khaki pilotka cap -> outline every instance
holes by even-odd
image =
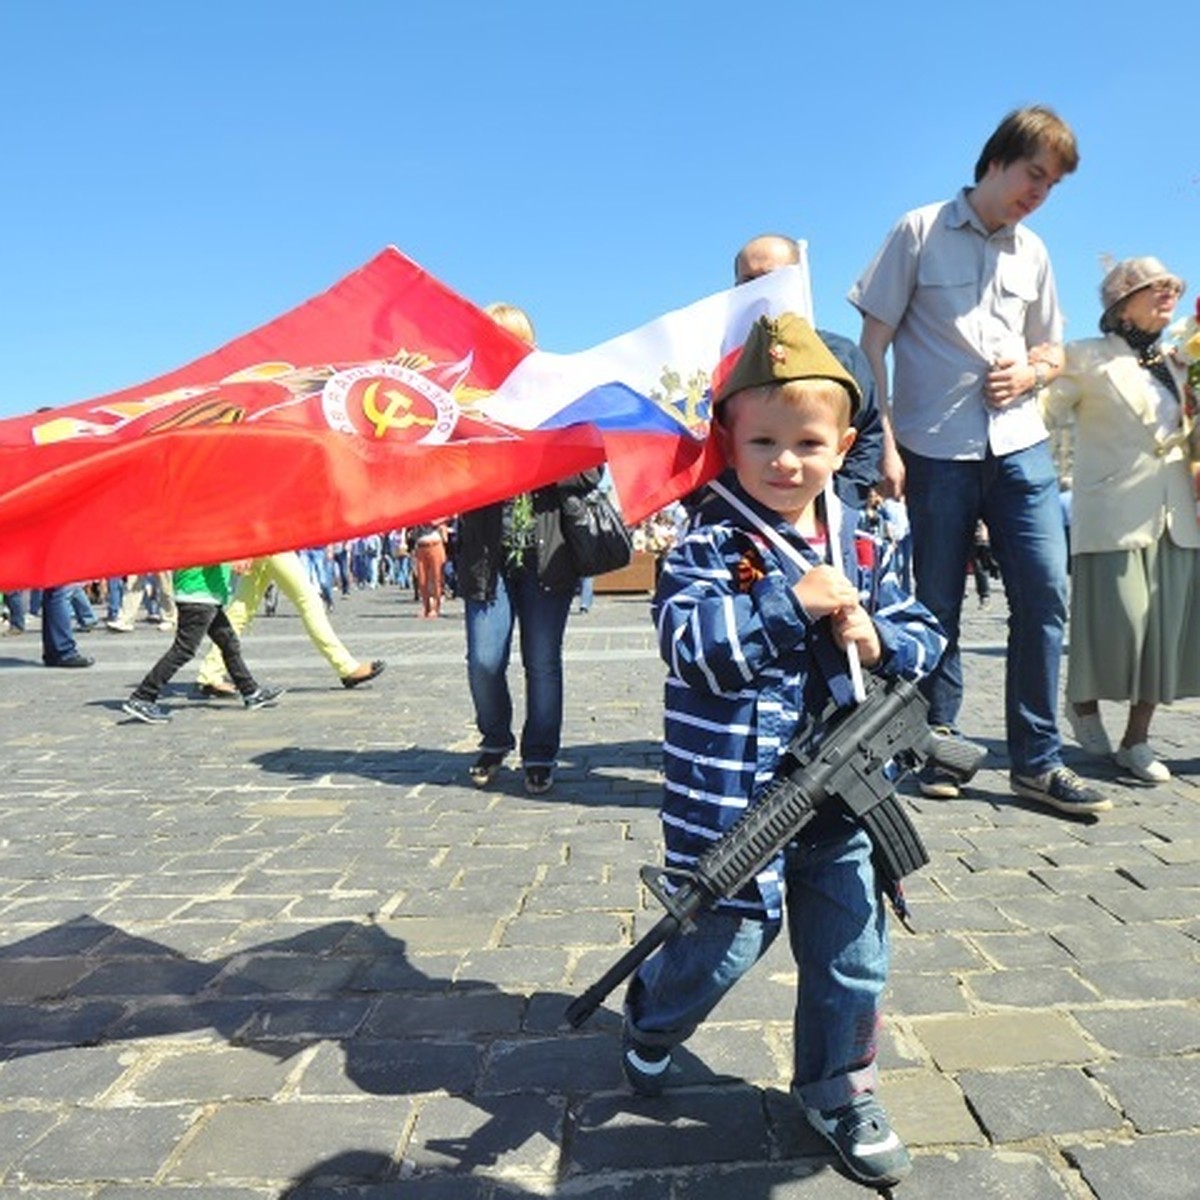
[[[862,395],[857,381],[829,350],[805,318],[789,312],[775,318],[761,317],[752,328],[735,363],[724,378],[716,380],[712,399],[714,407],[736,393],[745,389],[815,378],[828,379],[843,385],[849,394],[851,418],[862,406]]]

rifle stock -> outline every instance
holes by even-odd
[[[813,819],[821,806],[835,801],[843,804],[870,834],[878,868],[895,881],[929,861],[919,834],[894,792],[898,780],[931,759],[966,783],[976,771],[986,752],[974,743],[933,734],[926,722],[927,705],[914,684],[902,679],[869,679],[866,699],[852,709],[831,709],[804,725],[785,751],[776,775],[753,806],[686,873],[651,867],[642,868],[642,879],[665,908],[667,913],[596,982],[569,1005],[565,1017],[574,1028],[580,1026],[615,988],[678,929],[687,929],[694,914],[738,893]]]

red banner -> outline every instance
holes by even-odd
[[[481,311],[390,247],[328,291],[213,353],[148,383],[80,404],[0,422],[0,588],[37,586],[238,558],[326,542],[463,511],[597,465],[605,458],[601,434],[587,424],[534,432],[497,422],[478,407],[531,351]]]

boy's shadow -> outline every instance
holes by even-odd
[[[407,958],[405,941],[374,925],[340,920],[208,961],[194,959],[85,914],[0,949],[0,970],[9,980],[9,1000],[0,1006],[0,1062],[66,1049],[214,1031],[229,1044],[285,1062],[316,1046],[308,1069],[325,1079],[338,1072],[362,1091],[377,1096],[447,1094],[460,1102],[463,1137],[437,1136],[437,1117],[426,1138],[419,1116],[411,1148],[420,1170],[459,1178],[490,1167],[538,1136],[578,1147],[578,1130],[593,1127],[586,1171],[623,1164],[623,1152],[606,1126],[626,1110],[644,1113],[649,1140],[671,1125],[714,1124],[712,1090],[694,1091],[695,1086],[725,1081],[684,1049],[677,1053],[680,1091],[664,1107],[627,1095],[620,1071],[619,1014],[602,1008],[583,1031],[570,1031],[563,1017],[571,996],[555,992],[505,993],[488,980],[428,975]],[[384,1181],[398,1178],[400,1163],[368,1149],[350,1149],[305,1171],[293,1193],[314,1198],[326,1179]]]
[[[497,1133],[488,1122],[464,1138],[431,1138],[422,1150],[443,1161],[435,1165],[399,1161],[377,1151],[349,1150],[314,1165],[283,1194],[289,1200],[326,1200],[353,1195],[363,1200],[384,1200],[409,1194],[404,1188],[425,1188],[419,1194],[451,1200],[488,1200],[540,1196],[597,1200],[631,1188],[639,1196],[667,1196],[682,1167],[706,1170],[724,1161],[731,1169],[744,1162],[767,1165],[727,1176],[726,1195],[759,1196],[766,1192],[738,1190],[747,1186],[773,1188],[829,1172],[848,1178],[828,1145],[806,1124],[786,1092],[729,1079],[728,1086],[670,1089],[654,1100],[625,1094],[595,1095],[565,1108],[555,1135],[564,1150],[557,1183],[549,1190],[528,1191],[513,1178],[498,1178],[483,1170],[497,1160],[487,1148]],[[536,1115],[520,1121],[511,1111],[500,1118],[514,1135],[503,1140],[518,1145],[537,1132]],[[612,1174],[619,1173],[624,1182],[614,1185]]]

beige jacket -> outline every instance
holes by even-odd
[[[1178,546],[1200,549],[1200,525],[1189,457],[1189,440],[1194,446],[1199,432],[1185,416],[1183,430],[1165,439],[1158,433],[1154,391],[1148,375],[1124,340],[1113,334],[1067,344],[1065,371],[1040,395],[1047,423],[1064,425],[1073,419],[1075,427],[1071,529],[1072,554],[1141,548],[1158,540],[1165,529]],[[1182,371],[1177,374],[1182,390]]]

